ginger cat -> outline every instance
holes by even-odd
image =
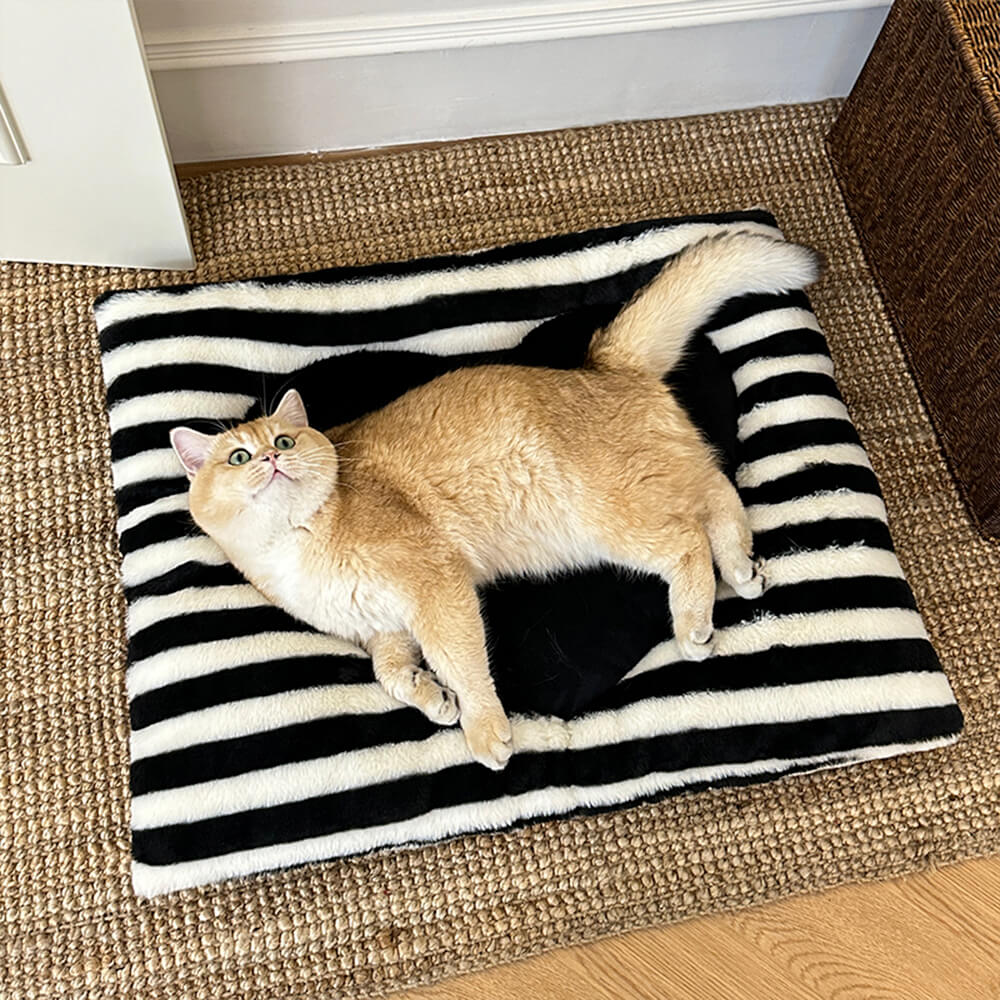
[[[679,253],[591,342],[586,365],[577,371],[487,364],[453,371],[408,392],[385,407],[326,434],[310,427],[300,394],[288,391],[274,413],[213,436],[178,426],[170,439],[191,481],[190,508],[196,523],[219,544],[236,567],[274,603],[315,628],[361,643],[372,656],[375,676],[391,695],[445,726],[460,720],[472,757],[492,769],[502,769],[512,754],[511,728],[492,683],[476,587],[504,574],[541,574],[607,562],[658,575],[669,583],[669,605],[681,654],[700,661],[713,651],[714,565],[739,595],[752,600],[764,590],[762,567],[753,561],[751,532],[738,494],[716,465],[713,454],[661,379],[679,360],[689,337],[725,300],[745,293],[785,291],[802,287],[818,277],[818,258],[811,250],[762,235],[737,233],[708,238]]]

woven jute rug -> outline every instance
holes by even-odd
[[[966,516],[863,259],[828,165],[822,142],[839,105],[831,102],[662,122],[626,124],[304,165],[251,167],[188,179],[182,188],[200,264],[194,276],[66,266],[2,266],[3,347],[2,477],[2,734],[0,738],[0,862],[3,927],[0,992],[5,997],[292,998],[371,995],[641,926],[749,905],[849,881],[887,877],[1000,850],[1000,546],[979,539]],[[330,863],[139,901],[130,884],[123,620],[104,402],[91,302],[103,290],[195,280],[212,281],[465,250],[639,218],[740,208],[760,203],[774,211],[787,235],[822,249],[831,267],[812,297],[834,354],[843,392],[882,483],[902,562],[967,720],[966,734],[953,748],[748,788],[703,792],[617,813],[550,822],[508,834],[466,837],[446,844]]]

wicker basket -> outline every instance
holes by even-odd
[[[984,535],[1000,535],[1000,143],[1000,3],[955,0],[897,0],[859,80],[827,140],[835,170],[860,237],[970,513]]]

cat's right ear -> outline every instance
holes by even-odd
[[[294,427],[308,427],[308,419],[302,398],[297,390],[291,389],[285,393],[272,416],[280,421],[286,422]]]
[[[206,435],[186,427],[174,427],[170,432],[170,441],[189,478],[192,480],[207,458],[214,440],[214,436]]]

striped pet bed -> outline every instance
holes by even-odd
[[[460,728],[442,729],[385,695],[359,649],[291,620],[244,582],[187,514],[187,482],[168,443],[168,429],[181,422],[206,430],[254,416],[289,387],[299,388],[319,428],[343,423],[456,366],[494,362],[576,367],[592,333],[655,273],[663,259],[707,234],[738,228],[778,234],[772,216],[756,211],[636,223],[467,255],[215,285],[110,293],[98,301],[128,621],[134,887],[140,895],[156,894],[249,873],[655,798],[682,790],[769,780],[783,775],[943,746],[956,740],[962,720],[893,552],[878,485],[836,387],[826,343],[804,294],[745,297],[728,303],[698,336],[673,386],[732,474],[749,509],[758,554],[768,558],[770,589],[757,602],[742,601],[721,585],[716,611],[717,654],[700,664],[681,661],[672,640],[663,583],[602,568],[549,580],[504,580],[482,593],[498,690],[513,715],[516,753],[505,771],[494,773],[471,761]]]

